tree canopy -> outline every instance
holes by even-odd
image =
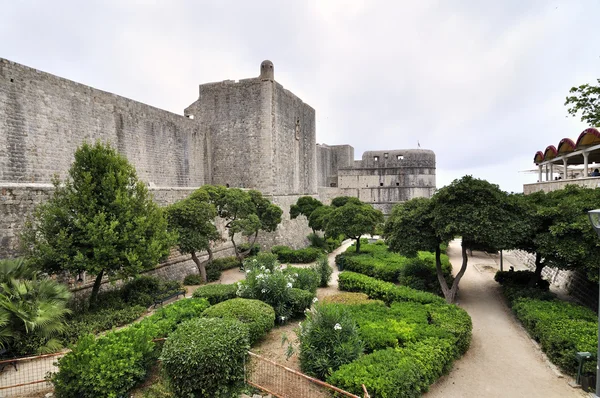
[[[323,203],[316,199],[311,196],[303,196],[298,199],[296,203],[290,207],[290,218],[293,219],[297,218],[300,215],[304,215],[308,220],[315,209],[316,210],[319,207],[323,206]],[[314,228],[312,232],[315,232]]]
[[[565,105],[569,106],[568,111],[570,115],[575,116],[581,112],[581,121],[587,123],[591,126],[600,126],[600,79],[597,79],[598,85],[596,86],[588,84],[584,84],[576,87],[572,87],[568,93],[572,94],[566,97]]]
[[[326,223],[325,230],[327,235],[332,236],[338,236],[342,234],[356,241],[356,252],[360,252],[360,237],[364,234],[374,234],[375,230],[378,225],[383,223],[384,219],[382,212],[365,203],[360,202],[358,199],[353,198],[353,200],[337,201],[338,204],[343,202],[344,204],[337,207],[332,207],[329,213],[326,217]]]
[[[187,198],[177,202],[167,208],[167,217],[171,228],[177,232],[178,239],[177,244],[181,253],[190,254],[197,267],[203,281],[207,282],[205,263],[199,261],[196,252],[207,251],[209,255],[208,262],[212,261],[212,255],[211,244],[216,241],[220,240],[221,236],[215,225],[215,220],[217,213],[215,206],[209,200],[209,195],[203,190],[199,189]]]
[[[75,152],[75,159],[64,182],[54,179],[54,192],[51,199],[37,207],[31,219],[26,223],[22,237],[25,253],[29,261],[50,273],[65,271],[74,275],[86,271],[96,276],[90,300],[94,304],[104,274],[120,278],[134,276],[158,263],[161,258],[167,256],[174,239],[167,229],[167,223],[162,211],[153,201],[144,183],[138,180],[134,167],[109,145],[98,142],[94,145],[84,144]]]

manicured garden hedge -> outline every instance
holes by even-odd
[[[445,303],[444,299],[431,293],[421,291],[402,286],[393,285],[393,283],[381,281],[381,280],[357,273],[345,271],[339,274],[338,279],[339,289],[343,291],[366,293],[370,298],[374,299],[381,300],[388,304],[397,301],[409,301],[418,302],[423,304],[432,303]]]
[[[154,314],[131,326],[118,331],[110,332],[103,336],[97,337],[90,335],[83,336],[68,354],[58,360],[59,371],[50,376],[55,388],[56,395],[63,398],[112,397],[124,396],[133,386],[144,378],[150,366],[157,359],[158,354],[152,339],[166,336],[176,329],[177,325],[186,320],[199,316],[209,305],[208,301],[201,299],[184,299],[160,309]]]
[[[212,306],[213,305],[231,299],[236,298],[236,293],[238,289],[238,285],[236,283],[232,284],[218,284],[202,286],[195,290],[192,297],[199,298],[206,298]]]
[[[319,286],[321,280],[321,276],[315,269],[311,268],[288,267],[283,270],[284,274],[289,275],[293,275],[295,280],[294,285],[296,288],[309,291],[315,294],[318,286]]]
[[[557,299],[555,295],[548,291],[548,283],[544,281],[533,288],[526,287],[533,273],[528,271],[497,272],[495,279],[503,285],[502,290],[515,314],[529,333],[532,338],[539,342],[541,347],[551,360],[563,370],[572,375],[576,374],[577,370],[576,352],[592,352],[593,359],[585,363],[584,372],[591,374],[595,374],[598,323],[595,312],[586,307]]]
[[[294,250],[287,246],[275,246],[270,250],[275,254],[276,254],[280,262],[285,263],[310,263],[315,261],[323,252],[323,250],[314,247],[310,247],[299,249]]]
[[[451,368],[452,362],[466,352],[470,344],[472,328],[471,319],[465,311],[454,305],[446,304],[423,304],[415,302],[392,302],[390,308],[381,302],[376,301],[363,304],[344,305],[340,304],[326,304],[327,307],[332,306],[346,309],[346,313],[357,323],[360,338],[364,345],[366,354],[353,362],[342,366],[329,377],[327,381],[350,392],[360,395],[364,383],[372,397],[419,397],[434,382]]]
[[[263,338],[274,326],[275,320],[275,312],[271,306],[259,300],[236,298],[237,299],[228,300],[207,308],[202,315],[202,317],[235,319],[247,325],[249,333],[249,340],[251,345]]]
[[[336,264],[340,269],[359,273],[390,282],[399,282],[403,285],[417,289],[427,291],[441,295],[441,291],[437,277],[434,254],[427,252],[419,252],[417,257],[409,258],[390,251],[383,241],[379,241],[373,244],[361,243],[361,252],[356,254],[354,246],[349,247],[346,252],[336,256]],[[441,254],[442,270],[448,282],[452,283],[451,266],[447,255]]]

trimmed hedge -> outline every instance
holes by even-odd
[[[193,298],[206,298],[211,305],[214,305],[221,302],[235,298],[238,287],[236,283],[232,284],[218,284],[202,286],[195,290],[193,294]]]
[[[390,251],[383,241],[378,241],[373,244],[362,244],[360,253],[355,252],[354,246],[349,247],[346,252],[335,257],[336,264],[340,270],[346,270],[359,273],[390,282],[399,282],[403,285],[417,289],[427,291],[441,295],[441,291],[437,277],[434,254],[427,252],[419,252],[417,257],[409,258]],[[452,283],[451,266],[448,256],[444,254],[441,257],[443,273],[448,282]]]
[[[597,316],[592,310],[579,305],[558,300],[545,301],[528,298],[521,298],[514,301],[513,309],[517,317],[535,340],[539,342],[544,351],[552,361],[566,372],[572,375],[577,373],[577,363],[574,353],[587,351],[592,353],[593,360],[587,361],[583,371],[591,374],[595,373],[598,322],[597,324]]]
[[[526,270],[522,270],[518,271],[498,271],[495,275],[494,280],[504,286],[513,285],[524,287],[527,287],[530,281],[534,275],[534,272]],[[535,286],[538,290],[547,291],[549,290],[550,283],[544,279],[540,278],[537,282]]]
[[[230,300],[225,301],[208,308],[203,312],[202,317],[235,319],[247,325],[249,332],[249,341],[251,345],[263,338],[274,326],[275,320],[275,312],[271,306],[261,301],[252,299],[235,298]]]
[[[349,364],[342,366],[327,379],[328,382],[360,396],[363,382],[373,397],[418,397],[428,390],[429,386],[450,369],[453,361],[466,352],[471,340],[472,323],[469,315],[463,310],[454,305],[446,304],[422,304],[414,302],[397,302],[388,307],[380,302],[346,306],[349,315],[358,324],[359,334],[368,354]],[[342,306],[338,304],[328,304],[328,306]]]
[[[59,371],[49,376],[55,388],[56,395],[65,398],[119,397],[125,395],[131,388],[145,377],[149,368],[158,356],[152,338],[165,337],[175,329],[179,323],[194,317],[198,317],[210,304],[204,299],[183,299],[162,308],[154,314],[131,326],[118,331],[110,332],[103,336],[84,335],[68,354],[58,360]]]
[[[339,289],[343,291],[366,293],[370,298],[374,299],[381,300],[388,304],[398,301],[410,301],[424,304],[433,303],[445,303],[444,299],[431,293],[421,291],[402,286],[397,286],[392,283],[383,281],[357,273],[345,271],[339,274],[338,279]]]
[[[200,274],[190,274],[186,275],[182,283],[186,286],[200,285],[204,283],[203,282]]]
[[[333,295],[327,296],[322,299],[322,304],[343,304],[347,305],[364,304],[375,301],[370,299],[369,299],[367,295],[363,293],[342,292]]]
[[[298,316],[303,314],[305,309],[310,308],[315,298],[315,294],[309,291],[296,288],[292,288],[290,291],[290,301],[292,313],[292,316]]]
[[[207,397],[226,398],[237,396],[244,384],[244,363],[249,347],[247,326],[238,320],[213,318],[200,318],[183,323],[169,338],[165,343],[161,354],[162,366],[176,395],[182,397]]]
[[[430,385],[448,370],[456,356],[456,350],[449,339],[428,338],[428,339],[408,344],[405,348],[379,350],[371,354],[366,355],[351,363],[343,366],[329,377],[326,381],[356,395],[362,395],[362,383],[373,397],[398,397],[417,398],[427,391]]]
[[[125,283],[120,290],[124,301],[131,305],[141,305],[147,307],[152,305],[156,299],[168,296],[183,289],[180,283],[176,281],[170,281],[151,276],[143,275],[135,278]]]
[[[277,255],[280,262],[285,263],[310,263],[316,261],[319,256],[323,253],[323,250],[314,247],[310,247],[299,249],[294,250],[287,246],[273,246],[271,250],[272,253]]]

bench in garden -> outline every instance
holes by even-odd
[[[156,308],[156,306],[160,304],[161,305],[165,302],[173,298],[178,298],[180,295],[185,296],[186,292],[187,291],[183,290],[181,291],[177,291],[167,296],[162,297],[158,299],[155,299],[154,304],[154,308]]]

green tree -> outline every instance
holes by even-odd
[[[581,111],[581,121],[587,123],[592,126],[600,126],[600,79],[598,79],[598,86],[584,84],[577,87],[572,87],[569,92],[571,95],[566,97],[565,105],[569,106],[568,111],[570,115],[575,116]]]
[[[454,302],[460,281],[466,270],[468,262],[467,250],[484,247],[493,250],[512,248],[521,240],[526,228],[521,222],[516,201],[509,199],[508,195],[495,185],[469,176],[465,176],[438,191],[431,199],[414,199],[395,206],[384,228],[386,240],[391,249],[410,256],[421,250],[426,251],[435,251],[437,276],[444,296],[449,303]],[[454,280],[450,288],[443,275],[441,264],[441,252],[440,245],[453,239],[458,236],[462,237],[462,265]]]
[[[323,203],[316,199],[310,196],[303,196],[298,199],[296,203],[290,207],[290,218],[293,219],[297,218],[299,215],[303,215],[309,220],[313,212],[318,208],[323,206]],[[314,233],[316,233],[316,229],[312,226],[311,226],[309,221],[309,225]]]
[[[598,238],[588,219],[587,211],[600,207],[600,191],[596,189],[584,188],[569,184],[565,189],[549,192],[544,205],[538,209],[539,216],[547,221],[547,227],[541,228],[539,232],[535,237],[536,252],[543,258],[543,264],[561,269],[581,270],[587,273],[588,279],[598,281],[598,269],[600,262],[600,247]]]
[[[167,231],[167,223],[162,211],[153,201],[144,183],[138,180],[133,166],[109,145],[98,142],[94,145],[84,144],[75,152],[75,160],[70,169],[68,177],[62,184],[58,179],[54,180],[54,194],[50,200],[36,208],[32,218],[26,223],[22,237],[25,254],[31,262],[49,273],[66,271],[74,275],[86,271],[96,276],[89,303],[94,304],[104,275],[120,278],[134,276],[144,270],[152,268],[162,258],[168,255],[174,237]]]
[[[0,260],[0,347],[8,349],[14,355],[25,355],[33,353],[27,351],[27,342],[32,341],[37,345],[37,354],[54,352],[62,348],[57,336],[65,330],[64,318],[71,312],[65,307],[71,295],[67,287],[42,275],[39,271],[32,266],[20,260]],[[16,345],[25,346],[25,351],[14,347]]]
[[[309,218],[309,227],[314,231],[324,231],[327,223],[327,219],[333,207],[324,205],[316,208],[311,214]]]
[[[177,202],[167,208],[167,217],[170,227],[177,232],[178,239],[177,241],[179,251],[183,254],[190,254],[192,259],[196,265],[204,283],[207,283],[206,264],[213,260],[213,253],[210,245],[219,240],[221,237],[214,223],[217,213],[215,206],[209,200],[209,195],[204,191],[200,189],[193,193],[187,198]],[[208,255],[208,261],[202,262],[198,259],[197,252],[207,251]]]
[[[383,214],[368,204],[359,201],[354,199],[348,200],[342,205],[338,207],[333,207],[326,218],[327,222],[325,228],[326,234],[330,236],[338,236],[342,234],[349,238],[356,240],[356,252],[360,252],[360,237],[364,234],[374,234],[376,227],[384,221]]]
[[[206,192],[211,203],[216,207],[217,215],[221,218],[225,220],[225,227],[228,231],[228,235],[233,245],[238,260],[242,261],[245,256],[249,253],[257,238],[259,231],[271,232],[275,230],[281,221],[282,210],[277,206],[273,204],[258,191],[253,190],[247,191],[237,188],[228,188],[221,186],[204,186],[199,189]],[[236,233],[248,237],[253,236],[251,245],[249,249],[245,251],[240,251],[234,239]]]
[[[460,281],[467,268],[468,260],[467,250],[482,247],[491,248],[495,250],[512,248],[523,234],[525,228],[522,224],[513,202],[509,201],[507,194],[500,190],[498,186],[471,176],[466,176],[440,189],[432,198],[433,206],[432,213],[433,217],[432,225],[440,241],[444,242],[460,236],[462,240],[461,244],[462,262],[460,269],[455,277],[452,287],[448,287],[444,279],[440,279],[441,270],[440,247],[436,248],[436,266],[441,287],[447,302],[454,302]]]

